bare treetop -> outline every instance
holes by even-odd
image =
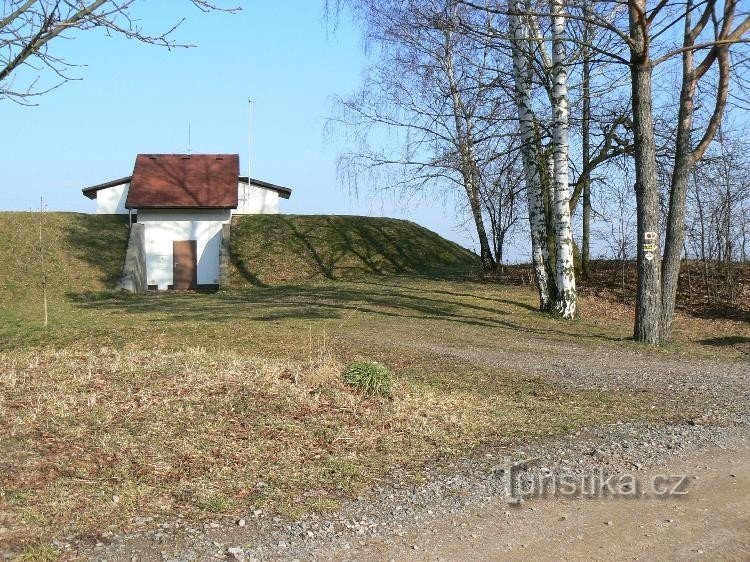
[[[0,100],[5,98],[24,104],[30,104],[32,99],[53,89],[72,78],[67,72],[76,65],[54,53],[51,41],[57,37],[72,37],[75,32],[99,28],[105,30],[107,34],[119,35],[142,42],[168,48],[189,47],[194,45],[178,42],[172,38],[174,32],[185,19],[178,19],[166,29],[150,32],[143,25],[134,8],[136,0],[4,0],[0,13]],[[192,5],[205,12],[216,11],[237,12],[239,7],[222,7],[209,0],[188,0]],[[33,78],[22,84],[13,73],[22,68],[29,69]],[[58,79],[52,86],[40,86],[41,75],[50,73]]]

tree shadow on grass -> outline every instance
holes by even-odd
[[[313,279],[348,279],[364,275],[409,274],[427,274],[438,279],[444,272],[450,275],[457,269],[466,270],[477,266],[478,258],[471,252],[418,225],[402,220],[366,217],[336,216],[297,216],[289,215],[261,216],[235,218],[232,233],[232,261],[241,278],[254,286],[275,282],[291,282]]]
[[[324,284],[278,286],[242,291],[221,292],[214,295],[163,293],[140,296],[116,295],[98,300],[91,299],[76,305],[83,309],[143,316],[138,322],[147,322],[158,319],[162,323],[166,317],[176,322],[220,322],[253,321],[257,322],[308,321],[347,318],[356,313],[380,317],[449,322],[456,324],[508,330],[527,333],[572,336],[569,331],[555,327],[555,321],[550,319],[549,326],[531,326],[509,320],[513,312],[449,298],[445,295],[394,285],[377,290],[377,284],[356,285],[328,282]],[[590,339],[617,341],[621,339],[598,333],[584,333],[575,336]]]
[[[91,215],[77,214],[72,216],[70,224],[65,227],[64,236],[66,247],[74,257],[86,263],[98,272],[100,281],[105,287],[114,288],[120,281],[129,235],[127,217],[122,215]]]
[[[480,294],[432,288],[415,287],[411,290],[458,298],[469,298],[478,300],[487,301],[518,307],[533,312],[539,312],[539,308],[524,302],[496,297],[490,297]],[[454,281],[466,281],[467,276],[465,271],[457,270],[452,272],[441,272],[444,274],[433,277],[428,275],[416,276],[409,276],[416,279]],[[367,279],[363,280],[349,280],[348,283],[367,285],[372,285],[390,288],[397,288],[401,289],[408,288],[397,284],[384,282],[379,280]]]
[[[709,338],[698,340],[700,344],[718,347],[727,347],[740,346],[743,344],[750,344],[750,337],[732,335],[734,336],[724,336]]]
[[[750,323],[750,311],[745,308],[740,303],[734,306],[726,304],[705,305],[687,305],[679,304],[678,309],[685,312],[693,317],[710,320],[729,320],[742,321]]]

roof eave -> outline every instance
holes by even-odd
[[[101,190],[125,184],[130,182],[133,176],[128,176],[122,178],[99,184],[82,189],[83,195],[92,200],[97,198],[97,192]]]
[[[265,181],[252,178],[248,178],[248,176],[239,176],[238,180],[241,182],[247,183],[263,188],[275,191],[279,194],[280,198],[289,199],[292,193],[292,189],[274,184]]]

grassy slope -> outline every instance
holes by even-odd
[[[44,213],[43,218],[43,241],[51,315],[66,314],[69,308],[69,294],[87,291],[100,291],[114,286],[119,277],[127,243],[128,232],[124,218],[115,216],[101,216],[72,213]],[[42,276],[39,253],[39,213],[15,213],[0,213],[0,307],[0,320],[18,321],[20,317],[39,316],[41,312],[42,294]]]
[[[232,285],[237,288],[255,285],[302,281],[313,279],[340,279],[372,274],[405,273],[432,275],[438,273],[442,275],[452,271],[464,271],[478,267],[477,256],[469,251],[412,222],[394,219],[351,216],[317,216],[266,215],[238,217],[234,219],[231,242],[234,266]]]

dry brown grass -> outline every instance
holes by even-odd
[[[328,354],[315,352],[311,361],[297,362],[260,359],[231,352],[210,352],[197,348],[171,352],[102,349],[95,351],[80,349],[17,352],[0,356],[0,430],[3,434],[0,499],[1,526],[11,529],[1,540],[37,541],[61,532],[94,533],[130,526],[135,515],[200,517],[244,513],[255,507],[290,515],[311,510],[334,509],[341,498],[351,496],[395,467],[408,468],[481,445],[546,435],[601,421],[657,415],[648,401],[605,396],[595,392],[552,392],[543,382],[501,373],[473,373],[474,385],[450,387],[397,377],[392,400],[370,400],[348,390],[340,378],[340,364]]]

